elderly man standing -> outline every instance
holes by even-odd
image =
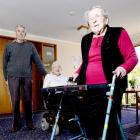
[[[16,39],[6,45],[3,58],[3,70],[6,83],[9,87],[12,102],[13,110],[13,126],[11,130],[9,131],[13,132],[17,132],[21,127],[20,112],[20,97],[22,94],[22,99],[24,107],[25,116],[27,128],[30,130],[34,130],[35,128],[33,124],[32,117],[32,81],[31,83],[32,77],[32,62],[34,62],[37,66],[37,67],[41,74],[45,76],[47,73],[40,59],[37,51],[34,45],[30,42],[26,40],[25,39],[26,34],[26,30],[24,26],[22,25],[17,25],[15,30],[16,34]]]

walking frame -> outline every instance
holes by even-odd
[[[58,121],[60,117],[62,106],[63,99],[64,95],[68,92],[66,91],[71,91],[73,89],[75,91],[80,90],[84,90],[93,89],[97,87],[95,85],[95,87],[91,85],[90,86],[88,85],[69,85],[71,86],[66,86],[54,87],[43,89],[43,92],[56,91],[54,92],[58,91],[62,91],[62,95],[60,101],[57,114],[55,120],[55,121],[52,132],[51,137],[51,139],[49,140],[54,140],[55,132],[57,127]],[[106,94],[108,97],[108,101],[106,113],[104,125],[102,136],[101,140],[106,140],[107,133],[109,121],[111,109],[112,107],[113,96],[115,85],[116,77],[118,76],[114,75],[113,75],[112,79],[112,83],[110,84],[109,85],[110,89]],[[77,140],[82,138],[82,140],[88,140],[86,134],[84,130],[81,126],[79,117],[76,114],[74,119],[73,117],[71,120],[75,120],[77,122],[80,129],[80,134],[68,140]],[[122,140],[126,140],[120,120],[118,116],[118,113],[117,116],[117,120],[120,130],[122,138]]]

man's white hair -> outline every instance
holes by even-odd
[[[23,28],[24,30],[26,36],[26,31],[27,33],[26,28],[24,25],[18,24],[20,25],[16,25],[15,29],[19,28]]]
[[[16,28],[20,28],[19,27],[26,29],[27,28],[23,25],[16,25]]]

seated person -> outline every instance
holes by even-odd
[[[60,86],[67,85],[68,77],[67,77],[62,74],[62,70],[61,66],[58,61],[54,61],[52,65],[52,69],[51,73],[46,75],[43,83],[43,88],[49,87]]]
[[[62,73],[62,69],[60,63],[58,61],[54,61],[51,68],[51,73],[46,75],[43,83],[43,88],[47,88],[51,87],[62,86],[68,85],[68,82],[70,82],[70,78],[63,75]],[[67,107],[66,111],[68,109],[69,111],[68,107],[70,107],[71,112],[75,112],[76,97],[75,95],[71,95],[70,93],[70,95],[66,93],[64,97],[63,96],[63,101],[62,105]],[[61,96],[63,95],[59,94],[54,94],[53,93],[46,95],[48,94],[43,95],[46,97],[44,97],[47,103],[50,104],[59,104]],[[62,93],[61,91],[57,91],[54,93]],[[49,107],[44,107],[47,108]],[[48,97],[49,95],[49,99]]]

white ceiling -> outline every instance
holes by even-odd
[[[110,25],[113,26],[121,26],[125,27],[130,35],[136,34],[140,34],[140,0],[0,0],[0,29],[11,30],[9,31],[14,31],[14,27],[18,24],[22,24],[26,26],[27,28],[28,34],[32,34],[40,36],[52,38],[62,40],[76,42],[80,42],[81,38],[80,34],[76,29],[79,25],[84,24],[85,24],[84,16],[84,12],[94,5],[100,5],[102,6],[108,11],[110,19]]]

